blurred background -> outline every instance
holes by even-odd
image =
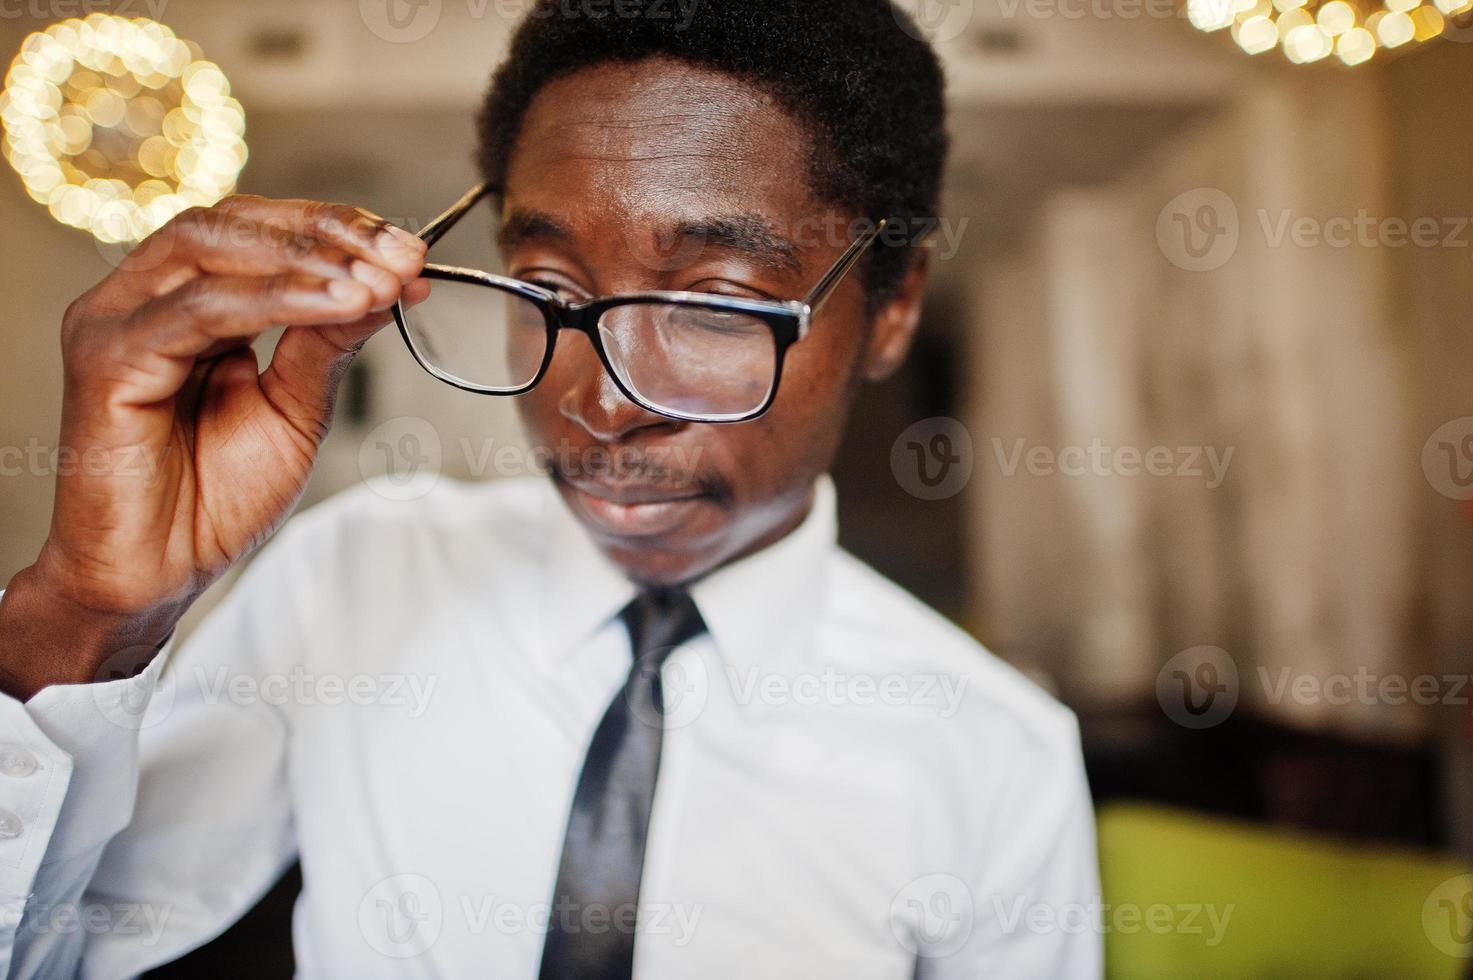
[[[947,64],[954,144],[922,338],[906,370],[863,400],[836,469],[845,545],[934,605],[1079,712],[1100,817],[1106,932],[1112,976],[1463,976],[1473,949],[1473,684],[1473,210],[1473,29],[1454,5],[1232,2],[1184,8],[1153,0],[908,0]],[[417,229],[474,182],[472,113],[524,3],[519,0],[0,0],[0,49],[9,59],[32,31],[98,10],[163,22],[222,70],[245,113],[243,192],[351,201]],[[31,562],[47,531],[60,394],[58,324],[68,302],[108,272],[120,249],[60,222],[7,167],[0,180],[0,582]],[[482,479],[525,473],[493,449],[521,444],[509,403],[461,394],[426,377],[388,330],[373,339],[354,370],[307,503],[394,466],[399,437],[430,422],[432,456],[446,476]],[[241,947],[283,965],[289,880],[243,926],[172,975],[273,975],[240,959]],[[1161,931],[1110,911],[1178,909]],[[1232,908],[1230,923],[1216,935],[1205,913]],[[1181,908],[1204,913],[1194,931]]]

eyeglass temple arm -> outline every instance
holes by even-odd
[[[876,239],[888,222],[888,219],[881,219],[871,228],[859,236],[846,250],[835,264],[813,288],[804,299],[804,303],[809,307],[810,315],[816,315],[833,291],[858,262]]]
[[[447,210],[420,229],[418,235],[428,246],[433,244],[446,233],[477,203],[487,195],[493,193],[494,189],[490,184],[483,183],[476,186],[466,193]]]

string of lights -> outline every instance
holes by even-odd
[[[204,59],[198,47],[175,36],[168,27],[150,20],[94,14],[82,19],[65,20],[27,37],[9,69],[0,99],[4,157],[19,174],[29,194],[63,224],[87,230],[100,241],[113,243],[138,241],[190,206],[212,204],[232,191],[247,157],[244,113],[220,67]]]
[[[1395,49],[1440,37],[1453,20],[1473,11],[1473,0],[1385,0],[1383,5],[1363,0],[1187,0],[1186,13],[1192,25],[1207,33],[1227,29],[1235,42],[1248,54],[1259,54],[1279,47],[1287,59],[1296,63],[1312,63],[1334,55],[1344,64],[1353,66],[1369,61],[1379,49]]]

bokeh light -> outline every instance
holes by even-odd
[[[1234,41],[1248,54],[1260,54],[1278,48],[1287,60],[1302,64],[1320,61],[1333,53],[1345,66],[1367,63],[1380,49],[1392,49],[1428,42],[1443,35],[1453,18],[1462,18],[1458,24],[1466,28],[1468,17],[1473,17],[1473,0],[1246,0],[1185,0],[1186,17],[1199,31],[1212,32],[1227,29]]]
[[[64,224],[88,231],[100,241],[114,243],[138,241],[190,206],[213,204],[233,190],[247,156],[244,113],[220,67],[204,59],[198,47],[175,36],[169,28],[152,20],[93,14],[85,18],[62,21],[27,37],[7,74],[0,101],[4,156],[21,178],[30,196]]]

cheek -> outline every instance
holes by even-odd
[[[546,446],[556,441],[560,436],[559,430],[564,420],[558,406],[560,388],[550,383],[553,379],[550,374],[532,391],[515,398],[518,413],[529,438],[535,444]]]
[[[603,369],[596,356],[583,337],[563,330],[555,355],[538,385],[531,391],[518,397],[519,409],[524,423],[534,437],[545,437],[550,440],[570,435],[576,424],[563,415],[564,400],[577,397],[575,390],[584,385],[601,381]]]
[[[773,408],[760,419],[723,428],[732,431],[722,447],[723,458],[731,460],[739,488],[745,488],[749,501],[776,501],[793,489],[805,486],[826,468],[835,442],[832,433],[839,429],[839,415],[813,377],[797,373],[790,379],[786,375]]]
[[[809,433],[827,427],[838,427],[856,383],[856,369],[859,352],[855,344],[834,342],[832,332],[826,337],[816,336],[817,332],[842,329],[828,323],[815,328],[815,332],[790,348],[784,366],[778,393],[772,414],[791,420],[792,424]]]
[[[856,368],[859,352],[853,343],[821,343],[836,336],[823,337],[815,332],[789,349],[776,399],[768,414],[755,422],[747,447],[753,454],[754,468],[762,471],[767,493],[780,493],[789,486],[805,485],[827,468],[839,443],[850,403],[857,385]],[[815,331],[842,330],[831,322],[817,325]]]

